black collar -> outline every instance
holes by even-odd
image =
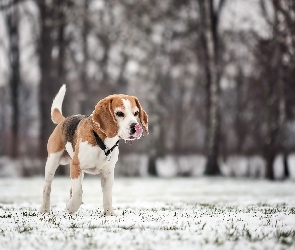
[[[95,137],[95,139],[98,145],[104,152],[106,157],[108,157],[111,152],[112,154],[112,152],[119,144],[119,139],[116,143],[112,148],[108,149],[104,143],[93,129],[93,133]],[[110,160],[110,159],[111,158],[107,159]]]

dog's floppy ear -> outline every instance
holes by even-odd
[[[143,110],[137,98],[135,97],[134,96],[136,104],[139,110],[139,115],[140,121],[144,128],[147,135],[149,133],[148,130],[148,117],[147,113]]]
[[[112,104],[113,98],[107,97],[98,102],[93,113],[93,121],[97,123],[102,132],[106,134],[107,137],[111,138],[117,135],[118,131],[118,125],[113,113],[112,106]]]

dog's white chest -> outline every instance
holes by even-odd
[[[80,164],[81,169],[87,172],[94,174],[96,174],[100,172],[102,168],[103,168],[110,165],[115,165],[118,159],[118,148],[115,148],[111,154],[111,158],[109,162],[106,157],[104,152],[101,150],[99,146],[94,146],[90,145],[87,141],[84,142],[80,142],[79,145],[79,150],[78,157]]]

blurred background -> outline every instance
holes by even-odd
[[[295,0],[120,0],[0,0],[0,176],[30,176],[43,174],[46,155],[47,140],[54,127],[50,117],[51,102],[62,84],[67,84],[67,91],[63,105],[63,115],[82,114],[91,114],[97,102],[109,94],[120,93],[137,96],[149,116],[149,135],[131,145],[121,142],[119,161],[116,168],[116,175],[133,176],[158,176],[162,177],[185,176],[219,175],[236,177],[265,178],[272,180],[295,178]],[[68,166],[58,168],[58,175],[69,174]]]

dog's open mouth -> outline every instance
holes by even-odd
[[[135,129],[135,133],[134,133],[128,138],[133,140],[136,139],[140,139],[143,133],[143,129],[141,125],[140,124],[136,124],[134,128]]]

